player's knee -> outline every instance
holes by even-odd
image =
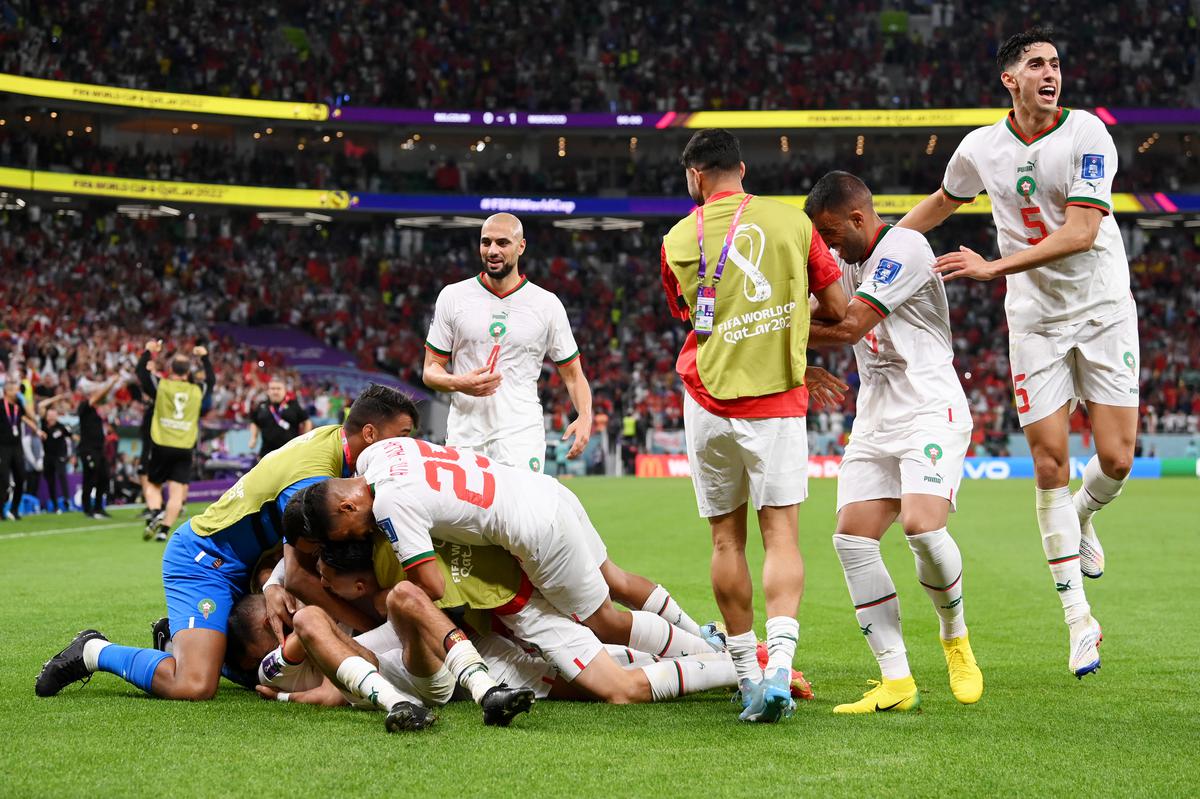
[[[1066,485],[1070,477],[1068,456],[1064,453],[1042,451],[1034,453],[1034,464],[1035,476],[1039,487],[1048,488]]]
[[[1125,479],[1131,471],[1133,463],[1133,453],[1125,450],[1117,453],[1104,453],[1099,456],[1100,467],[1104,474],[1112,479],[1121,480]]]
[[[430,601],[422,589],[408,581],[401,581],[390,590],[386,598],[386,606],[390,616],[405,618],[411,616],[417,608]]]
[[[319,606],[308,605],[299,609],[293,616],[293,630],[303,639],[315,634],[321,627],[329,627],[329,617]]]
[[[208,678],[203,676],[177,675],[169,698],[187,701],[207,701],[214,698],[218,690],[219,678]]]

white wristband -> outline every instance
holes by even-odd
[[[290,692],[278,692],[276,696],[276,700],[280,702],[288,702],[290,697]]]

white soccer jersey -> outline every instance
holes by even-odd
[[[1075,322],[1106,317],[1130,303],[1128,263],[1121,235],[1112,214],[1111,186],[1118,167],[1117,151],[1104,123],[1090,112],[1061,108],[1051,126],[1028,137],[1019,130],[1011,111],[1006,119],[968,134],[950,159],[941,190],[958,202],[969,202],[985,190],[990,199],[1001,252],[1005,257],[1034,245],[1064,225],[1068,204],[1098,209],[1105,213],[1092,249],[1007,277],[1006,311],[1010,330],[1018,332],[1044,331]]]
[[[521,558],[535,556],[539,545],[552,530],[558,510],[560,485],[555,479],[527,470],[495,463],[474,452],[439,446],[413,438],[394,438],[378,442],[365,449],[357,461],[357,473],[373,485],[375,518],[405,570],[434,557],[432,539],[467,545],[499,545]]]
[[[943,283],[932,271],[935,257],[924,236],[915,231],[885,225],[878,231],[861,264],[847,264],[838,256],[845,292],[868,306],[883,319],[853,347],[861,382],[857,400],[853,434],[875,431],[894,432],[929,423],[970,424],[969,407],[954,366],[946,293]]]
[[[450,358],[452,371],[461,375],[494,362],[503,379],[495,395],[478,398],[457,392],[451,396],[447,441],[457,446],[481,447],[491,441],[543,429],[543,411],[538,399],[537,382],[547,355],[560,367],[580,356],[563,304],[556,296],[523,278],[518,286],[503,296],[495,294],[484,283],[482,275],[449,285],[438,296],[426,346],[435,353]]]

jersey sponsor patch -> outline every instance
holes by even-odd
[[[1081,177],[1085,180],[1097,180],[1104,178],[1104,156],[1101,154],[1085,154],[1082,158]]]
[[[872,278],[872,282],[882,285],[887,285],[892,283],[901,271],[902,267],[902,263],[888,259],[881,259],[878,264],[875,270]]]
[[[377,524],[387,537],[392,544],[396,544],[398,541],[398,537],[390,518],[385,517],[381,519],[377,519]]]

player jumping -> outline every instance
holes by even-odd
[[[911,210],[899,224],[925,233],[985,190],[990,200],[1002,258],[990,262],[966,247],[938,258],[935,269],[946,281],[963,278],[985,281],[1004,276],[1008,284],[1005,306],[1010,333],[1010,361],[1018,414],[1033,457],[1036,477],[1036,512],[1045,553],[1070,631],[1069,669],[1079,678],[1099,669],[1101,632],[1085,596],[1081,576],[1099,578],[1104,570],[1104,556],[1091,517],[1120,494],[1131,468],[1137,429],[1139,349],[1136,308],[1129,289],[1128,264],[1120,232],[1111,214],[1111,188],[1118,164],[1115,146],[1102,121],[1088,112],[1059,107],[1062,75],[1057,49],[1047,32],[1037,28],[1008,38],[997,55],[1002,82],[1012,95],[1013,108],[1004,120],[969,133],[949,160],[942,187]],[[1086,404],[1098,450],[1085,467],[1082,488],[1071,497],[1068,417],[1081,398]]]

